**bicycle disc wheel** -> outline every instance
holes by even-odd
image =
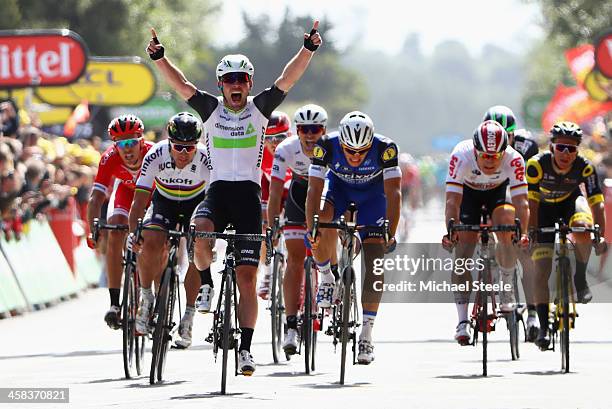
[[[310,374],[311,364],[311,351],[313,331],[312,297],[312,284],[311,265],[312,261],[310,257],[308,257],[304,274],[305,274],[304,285],[304,312],[302,329],[303,333],[302,338],[304,346],[304,354],[305,370],[306,374]]]
[[[282,285],[281,268],[283,260],[283,256],[279,253],[275,253],[273,261],[272,284],[270,296],[271,310],[271,320],[272,350],[274,363],[278,363],[280,360],[283,329],[282,310]]]
[[[122,303],[122,314],[123,362],[125,377],[129,380],[132,376],[132,372],[134,365],[135,355],[138,355],[138,351],[135,352],[138,346],[136,342],[134,323],[135,325],[135,285],[132,274],[133,274],[131,266],[129,264],[124,272],[124,279]]]
[[[156,375],[162,347],[163,339],[164,318],[166,314],[168,294],[168,277],[166,272],[164,272],[160,286],[160,290],[157,298],[155,307],[156,323],[153,335],[152,357],[150,373],[150,384],[154,384],[156,379]]]
[[[163,335],[157,374],[158,381],[162,381],[167,359],[167,354],[170,347],[171,336],[170,333],[174,325],[173,318],[177,287],[178,276],[172,271],[169,286],[169,295],[167,299],[167,304],[166,313],[164,319]]]
[[[351,312],[351,291],[352,287],[351,285],[353,272],[351,267],[346,267],[343,273],[343,281],[344,289],[342,305],[342,314],[341,347],[341,363],[340,384],[344,385],[346,365],[347,345],[348,345],[349,335],[348,331]]]
[[[232,336],[231,332],[232,306],[232,293],[233,285],[231,272],[227,272],[225,275],[224,303],[223,322],[222,356],[222,369],[221,390],[221,394],[226,394],[227,369],[229,352],[230,336]]]

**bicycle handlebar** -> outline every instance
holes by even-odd
[[[555,223],[555,226],[547,227],[539,227],[531,229],[531,231],[542,233],[559,233],[565,235],[572,233],[592,233],[594,237],[592,241],[597,244],[601,239],[601,232],[600,227],[597,223],[592,227],[572,227],[563,222],[559,221],[560,222]]]
[[[95,243],[99,239],[100,230],[110,230],[125,231],[129,229],[129,226],[124,224],[108,224],[101,222],[99,218],[94,218],[93,223],[92,229],[91,234],[92,232],[92,238]]]
[[[448,220],[447,231],[450,237],[453,233],[462,231],[482,233],[483,232],[514,232],[513,244],[517,242],[521,235],[521,228],[520,221],[517,217],[514,224],[502,224],[498,225],[478,224],[456,224],[454,219],[452,218]]]

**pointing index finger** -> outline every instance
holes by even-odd
[[[156,32],[154,28],[152,26],[151,28],[151,35],[153,39],[156,44],[159,44],[159,41],[158,41]]]
[[[319,20],[315,20],[313,24],[312,31],[317,31],[318,29],[319,24]]]

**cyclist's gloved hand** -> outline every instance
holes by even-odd
[[[452,238],[449,234],[444,235],[441,242],[442,243],[442,247],[449,252],[452,252],[453,249],[457,240],[457,235],[458,234],[454,233]]]
[[[385,254],[389,254],[395,251],[397,243],[395,237],[393,237],[387,242],[385,250]]]
[[[308,49],[308,50],[313,52],[317,50],[322,43],[322,39],[318,31],[319,20],[315,20],[312,28],[309,34],[304,33],[304,48]]]
[[[150,41],[146,50],[150,58],[155,61],[164,57],[164,47],[160,43],[157,37],[155,30],[151,27],[151,33],[152,37]]]
[[[519,247],[522,249],[528,249],[530,244],[530,238],[528,234],[522,234],[518,243]]]
[[[606,243],[605,239],[594,245],[595,253],[598,257],[599,256],[607,252],[608,248],[607,241]]]
[[[126,241],[126,248],[127,250],[135,253],[139,253],[141,248],[141,243],[136,240],[136,236],[134,233],[130,233],[127,238]]]
[[[90,249],[95,249],[97,244],[96,241],[93,240],[93,236],[92,233],[88,234],[88,235],[86,239],[87,245]]]
[[[317,249],[319,242],[319,235],[316,236],[318,237],[313,237],[311,231],[308,231],[306,236],[308,241],[310,242],[310,247],[313,249]]]

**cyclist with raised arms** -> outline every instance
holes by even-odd
[[[578,154],[578,147],[582,139],[583,132],[579,126],[571,122],[561,122],[553,125],[550,131],[551,138],[550,151],[536,155],[527,162],[527,180],[529,185],[530,227],[552,227],[561,218],[571,227],[592,227],[594,223],[600,225],[602,238],[605,230],[604,198],[595,168],[587,159]],[[538,245],[533,249],[532,255],[536,269],[536,305],[540,326],[536,344],[542,350],[547,350],[550,342],[548,331],[549,303],[548,280],[551,270],[554,234],[540,234],[536,240]],[[578,302],[587,303],[593,299],[586,280],[586,270],[591,251],[590,235],[586,233],[574,233],[573,238],[576,245],[576,268],[574,279]],[[597,253],[605,252],[607,245],[604,241],[596,245]],[[586,199],[582,193],[580,187],[581,183],[585,185]]]
[[[133,115],[122,115],[111,120],[108,127],[108,132],[113,144],[101,156],[97,173],[87,210],[87,219],[91,229],[94,218],[100,217],[102,207],[116,180],[119,182],[114,193],[114,200],[112,204],[112,212],[107,220],[109,224],[128,224],[128,215],[134,194],[136,180],[139,173],[143,158],[153,144],[143,140],[144,125],[140,119]],[[106,267],[108,287],[110,296],[110,308],[106,313],[104,319],[108,326],[113,329],[121,328],[120,309],[120,293],[122,274],[123,249],[127,232],[112,229],[109,233],[106,257]],[[90,234],[87,240],[88,246],[93,249],[97,245]]]
[[[130,234],[127,243],[128,247],[139,253],[137,260],[142,298],[136,317],[136,331],[142,334],[150,332],[149,322],[154,304],[152,285],[153,281],[159,283],[168,257],[167,230],[187,230],[193,213],[196,207],[204,198],[210,175],[209,164],[204,145],[198,142],[202,132],[202,124],[193,114],[182,112],[170,118],[167,126],[168,140],[163,140],[155,144],[144,158],[140,175],[136,184],[136,191],[129,215]],[[212,285],[210,269],[204,270],[199,274],[192,262],[187,271],[184,283],[186,295],[186,309],[179,326],[180,339],[176,341],[177,347],[186,348],[191,345],[193,320],[195,309],[195,302],[201,283]],[[137,227],[137,221],[144,216],[143,220],[142,243],[137,243],[134,233]],[[150,200],[151,204],[144,214]]]
[[[382,225],[384,220],[389,219],[391,240],[388,244],[388,250],[395,246],[395,234],[399,220],[401,203],[401,173],[398,163],[398,147],[392,140],[374,132],[374,126],[370,117],[358,110],[345,115],[340,123],[339,132],[333,132],[319,139],[314,149],[310,168],[306,204],[306,220],[308,228],[308,237],[311,243],[315,261],[321,274],[317,302],[320,308],[329,308],[333,300],[335,283],[330,261],[336,248],[337,232],[323,228],[316,237],[312,238],[313,216],[318,213],[322,223],[336,220],[346,211],[351,201],[357,205],[357,225]],[[384,278],[373,274],[373,259],[384,257],[385,249],[381,232],[363,231],[359,235],[364,242],[374,244],[363,248],[366,268],[362,296],[363,317],[362,330],[359,337],[357,361],[361,364],[370,364],[374,359],[374,347],[372,341],[372,331],[382,295],[381,291],[374,291],[374,281]],[[322,211],[320,205],[326,179],[328,183]]]
[[[483,121],[489,120],[493,120],[502,125],[508,134],[508,144],[521,154],[525,162],[539,152],[537,143],[529,137],[530,133],[524,129],[517,129],[517,122],[513,111],[508,107],[501,105],[497,105],[489,108],[484,115]],[[523,270],[522,283],[527,303],[528,315],[526,325],[527,341],[534,342],[538,335],[539,327],[536,310],[535,301],[533,295],[535,267],[530,255],[528,252],[521,251],[517,254]],[[510,201],[509,191],[507,194],[507,201]]]
[[[446,183],[446,205],[445,214],[447,226],[450,219],[458,220],[464,224],[481,224],[481,207],[485,206],[493,225],[514,224],[515,215],[521,220],[520,246],[526,248],[529,242],[527,232],[529,212],[527,196],[527,184],[524,179],[525,167],[524,162],[520,154],[508,145],[508,135],[502,125],[495,121],[490,120],[482,123],[475,130],[472,139],[460,142],[454,149],[451,155]],[[496,236],[499,244],[496,256],[503,283],[511,285],[517,256],[512,245],[512,233],[498,232]],[[449,250],[458,242],[455,258],[472,258],[478,239],[478,232],[457,232],[451,237],[445,235],[442,240],[443,247]],[[468,345],[470,341],[468,310],[470,290],[463,292],[455,292],[455,300],[459,322],[456,328],[455,339],[460,345]],[[510,312],[515,307],[514,291],[510,290],[500,292],[502,312]],[[468,286],[472,282],[471,272],[460,274],[452,273],[452,283]],[[505,191],[510,188],[511,204],[507,202]]]
[[[308,104],[297,109],[294,115],[294,122],[296,126],[297,134],[286,139],[277,147],[272,168],[272,177],[268,210],[268,219],[272,220],[281,213],[284,181],[285,176],[288,170],[292,170],[292,178],[285,206],[285,219],[291,223],[305,223],[305,206],[308,183],[308,172],[314,149],[318,140],[325,134],[328,116],[324,108],[314,104]],[[286,354],[291,355],[296,354],[298,346],[297,315],[301,286],[303,279],[306,251],[304,239],[306,231],[305,227],[295,226],[286,226],[283,230],[287,251],[287,265],[283,285],[286,318],[288,331],[283,342],[283,348]]]
[[[273,85],[253,97],[249,95],[253,85],[254,66],[246,56],[238,54],[224,56],[218,64],[216,73],[221,96],[214,96],[199,89],[187,80],[183,73],[164,56],[164,49],[157,39],[154,29],[147,51],[166,80],[198,113],[204,123],[205,144],[210,160],[211,182],[206,199],[198,208],[193,218],[198,231],[222,231],[230,222],[238,233],[260,233],[262,224],[260,195],[261,167],[265,129],[271,114],[282,102],[290,89],[300,78],[306,70],[314,53],[323,41],[318,31],[319,23],[316,19],[309,34],[304,34],[304,45],[287,64]],[[237,283],[240,294],[238,313],[241,332],[239,351],[239,369],[243,375],[251,376],[256,366],[250,350],[258,310],[256,290],[257,267],[259,263],[260,244],[256,242],[242,242],[237,245],[241,258],[237,263]],[[195,262],[200,270],[208,268],[212,260],[212,251],[210,240],[202,239],[195,243]]]

